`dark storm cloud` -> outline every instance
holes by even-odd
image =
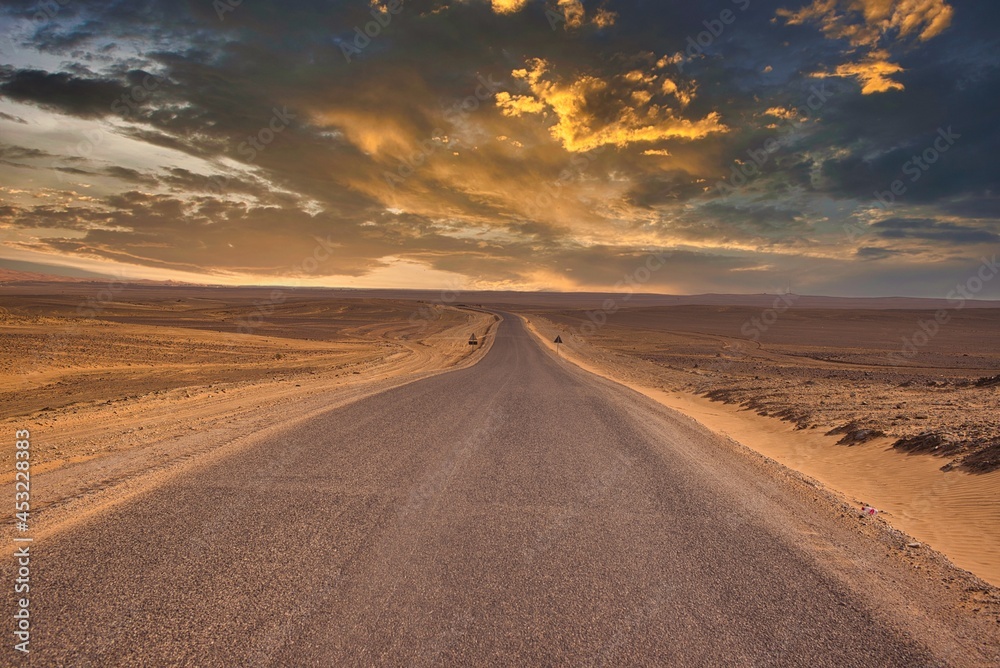
[[[51,168],[62,173],[78,176],[110,176],[132,184],[140,184],[150,186],[156,185],[160,183],[156,178],[148,174],[143,173],[133,169],[119,166],[112,166],[102,169],[83,169],[75,167],[65,166],[58,166]]]
[[[933,203],[949,197],[982,195],[997,186],[996,149],[1000,144],[1000,131],[991,107],[1000,96],[1000,68],[994,69],[976,88],[955,89],[954,71],[933,65],[926,81],[914,82],[907,91],[892,94],[900,98],[895,105],[886,100],[859,101],[846,107],[825,139],[849,149],[850,154],[841,158],[831,158],[823,162],[824,190],[837,195],[870,198],[876,190],[887,190],[893,181],[902,180],[908,187],[907,202]],[[943,130],[955,137],[953,145],[940,155],[938,149],[946,144],[939,139]]]
[[[46,151],[35,148],[12,145],[0,145],[0,159],[7,160],[19,160],[50,157],[54,157],[54,155]]]
[[[892,218],[872,224],[878,236],[884,239],[918,239],[953,244],[963,244],[994,243],[1000,241],[1000,234],[989,229],[968,226],[928,219],[911,219]],[[993,224],[994,229],[1000,228],[1000,225]]]
[[[687,216],[680,227],[690,239],[702,241],[716,239],[728,242],[753,242],[765,245],[791,245],[801,243],[809,227],[802,212],[768,202],[748,202],[740,204],[718,201],[714,201],[701,206],[694,215]]]
[[[0,73],[0,95],[21,102],[31,102],[41,107],[58,110],[69,114],[86,118],[106,115],[111,113],[110,105],[113,101],[126,93],[126,89],[120,82],[101,78],[90,79],[77,77],[64,72],[52,73],[39,70],[8,71]]]
[[[881,247],[866,247],[857,248],[855,255],[860,258],[866,260],[880,260],[893,257],[899,255],[905,254],[905,251],[897,250]]]
[[[962,199],[947,201],[942,204],[942,210],[947,214],[975,219],[987,219],[1000,220],[1000,197],[988,191],[980,196],[972,196]]]
[[[94,171],[81,169],[80,168],[63,166],[53,167],[57,171],[62,173],[83,176],[91,176],[96,175],[99,173]]]
[[[840,147],[842,155],[821,160],[822,181],[814,185],[820,190],[834,196],[871,200],[875,191],[887,189],[897,178],[907,184],[906,203],[935,204],[952,197],[976,198],[997,187],[996,152],[1000,144],[1000,133],[993,110],[1000,96],[1000,61],[984,47],[1000,16],[995,6],[976,3],[956,7],[956,25],[933,39],[934,48],[912,48],[899,54],[897,60],[905,70],[897,75],[904,89],[876,95],[863,95],[858,91],[848,89],[831,102],[832,113],[823,115],[823,129],[807,143],[817,149]],[[914,168],[914,160],[933,148],[940,129],[950,130],[960,136],[948,152],[940,155],[927,169]]]
[[[688,200],[701,195],[704,191],[705,184],[684,171],[680,170],[660,171],[639,175],[633,180],[633,184],[627,196],[628,200],[635,206],[646,208],[650,208],[663,204],[669,204]]]
[[[134,169],[117,166],[112,166],[103,171],[105,174],[131,183],[147,185],[154,185],[158,182],[156,178],[150,175]]]
[[[43,23],[37,30],[33,36],[33,43],[39,45],[40,49],[48,53],[74,55],[74,51],[80,49],[102,34],[102,24],[95,20],[88,20],[67,30],[63,30],[58,23],[52,22]],[[82,57],[84,53],[77,51],[78,57]]]

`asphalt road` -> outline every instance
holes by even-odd
[[[913,666],[934,662],[903,633],[869,610],[859,592],[825,570],[810,544],[785,528],[782,484],[766,480],[686,421],[630,391],[586,374],[542,350],[514,317],[500,325],[493,348],[480,364],[394,389],[322,415],[282,435],[145,494],[33,546],[36,573],[32,665],[83,666],[657,665],[744,665]]]

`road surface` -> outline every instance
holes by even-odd
[[[336,410],[35,543],[34,666],[357,666],[880,665],[932,665],[936,659],[865,599],[865,582],[853,583],[832,566],[842,555],[822,554],[821,530],[805,531],[791,515],[804,504],[785,482],[768,479],[744,457],[679,416],[619,386],[581,371],[540,348],[514,316],[504,318],[490,353],[473,367],[405,385]]]

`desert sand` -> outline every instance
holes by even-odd
[[[1000,351],[992,335],[1000,324],[1000,309],[975,309],[957,313],[937,337],[902,365],[894,354],[921,320],[933,317],[934,311],[903,309],[789,309],[756,341],[740,333],[742,326],[762,310],[748,307],[692,306],[620,309],[602,327],[580,327],[593,321],[583,310],[532,309],[526,317],[549,347],[557,333],[562,337],[561,355],[597,373],[626,384],[843,495],[859,508],[867,503],[879,510],[882,518],[993,584],[1000,584],[1000,473],[997,469],[1000,414],[1000,391],[992,379],[1000,370]],[[931,445],[908,448],[915,441]]]
[[[740,330],[773,301],[772,297],[710,298],[636,297],[636,305],[609,314],[605,326],[583,328],[606,295],[569,295],[560,309],[556,295],[475,294],[444,300],[434,293],[199,288],[191,286],[117,286],[80,282],[61,284],[23,283],[3,286],[0,373],[4,382],[2,428],[38,427],[33,472],[46,478],[36,517],[44,529],[144,490],[164,475],[175,475],[193,460],[218,455],[267,430],[279,430],[326,409],[395,384],[474,362],[489,345],[494,316],[475,309],[480,302],[523,311],[547,343],[561,333],[563,354],[590,369],[620,381],[861,504],[873,504],[885,519],[988,581],[1000,584],[1000,477],[996,469],[1000,414],[1000,390],[992,379],[1000,370],[1000,354],[990,336],[1000,322],[1000,309],[972,308],[956,313],[944,330],[911,358],[895,356],[904,337],[934,312],[912,308],[922,302],[865,301],[863,309],[849,300],[803,299],[753,340]],[[469,334],[477,333],[484,346],[468,346]]]
[[[483,296],[267,288],[13,284],[0,289],[0,373],[4,382],[4,430],[32,428],[32,535],[53,550],[93,544],[91,532],[116,534],[146,560],[185,543],[189,523],[210,539],[221,526],[202,490],[229,489],[246,502],[234,505],[224,564],[248,565],[232,556],[245,548],[242,530],[256,531],[259,513],[278,511],[262,492],[282,476],[305,485],[310,495],[292,504],[328,519],[345,498],[372,510],[371,475],[387,475],[386,490],[408,502],[453,495],[433,506],[454,516],[442,523],[429,514],[420,526],[454,531],[444,542],[461,555],[497,556],[490,549],[459,549],[480,527],[480,489],[498,484],[497,472],[520,471],[489,505],[504,517],[527,489],[540,494],[512,516],[532,535],[547,524],[552,494],[582,493],[581,510],[604,512],[595,488],[616,508],[621,488],[608,486],[610,443],[634,432],[609,426],[608,411],[632,411],[651,447],[674,463],[636,459],[631,488],[641,502],[652,479],[681,506],[698,497],[701,510],[733,494],[733,507],[696,520],[690,544],[741,563],[757,533],[739,534],[748,516],[765,516],[772,538],[758,545],[767,559],[782,561],[782,545],[795,545],[834,583],[849,584],[857,600],[827,602],[838,624],[851,625],[861,609],[897,619],[941,656],[990,651],[1000,597],[987,583],[1000,581],[998,471],[990,469],[998,388],[991,382],[997,360],[988,335],[999,310],[970,310],[904,366],[879,363],[922,311],[892,309],[852,310],[845,304],[786,313],[755,342],[742,335],[741,324],[762,311],[760,303],[655,305],[619,310],[600,327],[580,329],[600,297],[574,294],[561,309],[552,295],[502,295],[495,305]],[[639,561],[645,569],[677,545],[668,520],[639,512],[645,530],[616,526],[622,546],[660,532],[663,544]],[[494,345],[499,319],[490,309],[519,311],[553,354],[556,333],[565,341],[554,364],[515,326]],[[433,541],[394,519],[391,513],[371,525],[398,527],[401,565]],[[939,456],[893,446],[930,426],[950,444]],[[573,363],[630,387],[690,417],[690,422],[601,379],[560,367]],[[598,544],[611,564],[619,559],[618,543],[597,535],[565,554],[593,555]],[[308,538],[341,560],[340,546],[361,535],[348,521],[339,540]],[[60,596],[77,597],[84,561],[72,559]],[[396,563],[376,577],[358,575],[359,584],[387,581],[407,568]],[[287,452],[298,453],[278,477],[259,475]],[[415,479],[401,488],[391,478],[409,466]],[[784,579],[780,586],[800,587],[811,570]],[[194,491],[197,497],[174,509],[174,495]],[[436,409],[461,396],[445,421]],[[576,397],[569,414],[562,413],[561,394]],[[119,567],[140,579],[130,554]],[[879,508],[876,518],[859,515],[862,503]],[[432,466],[423,461],[437,447],[442,460]],[[491,455],[469,458],[488,440]],[[113,540],[104,558],[122,559]],[[262,555],[274,539],[269,535],[255,548]],[[463,421],[471,412],[483,423],[473,428]],[[426,552],[430,564],[442,564],[439,552]],[[151,535],[176,521],[177,532]],[[317,499],[336,503],[328,509],[313,507]],[[315,534],[316,520],[296,526]],[[613,398],[602,403],[592,396],[598,390]],[[692,589],[711,598],[712,585]],[[119,592],[113,584],[101,606]],[[326,471],[313,480],[309,466]],[[345,497],[338,485],[357,487]],[[601,522],[580,520],[591,531]],[[492,395],[503,396],[501,414]],[[1,481],[12,492],[12,474]]]
[[[621,386],[578,369],[542,349],[515,317],[503,317],[488,353],[470,366],[377,393],[269,433],[254,443],[177,475],[138,497],[48,535],[32,546],[44,583],[37,607],[38,645],[51,665],[152,665],[246,666],[258,665],[732,665],[989,665],[1000,659],[1000,595],[984,581],[952,568],[933,550],[911,550],[896,529],[851,512],[848,506],[776,464]]]
[[[264,434],[284,429],[310,416],[386,388],[473,363],[488,349],[495,316],[474,310],[414,301],[333,297],[309,291],[123,286],[111,291],[106,284],[6,286],[0,299],[0,378],[3,384],[0,430],[32,429],[33,521],[39,535],[131,497]],[[12,449],[0,453],[3,484],[13,483]],[[480,347],[467,344],[472,332],[482,341]]]

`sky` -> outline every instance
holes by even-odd
[[[209,283],[360,287],[584,291],[632,289],[660,293],[755,293],[791,290],[800,294],[942,297],[990,264],[1000,246],[1000,126],[1000,5],[954,0],[722,0],[699,2],[590,0],[43,0],[0,3],[0,266]],[[979,298],[1000,298],[999,279],[980,282]]]

